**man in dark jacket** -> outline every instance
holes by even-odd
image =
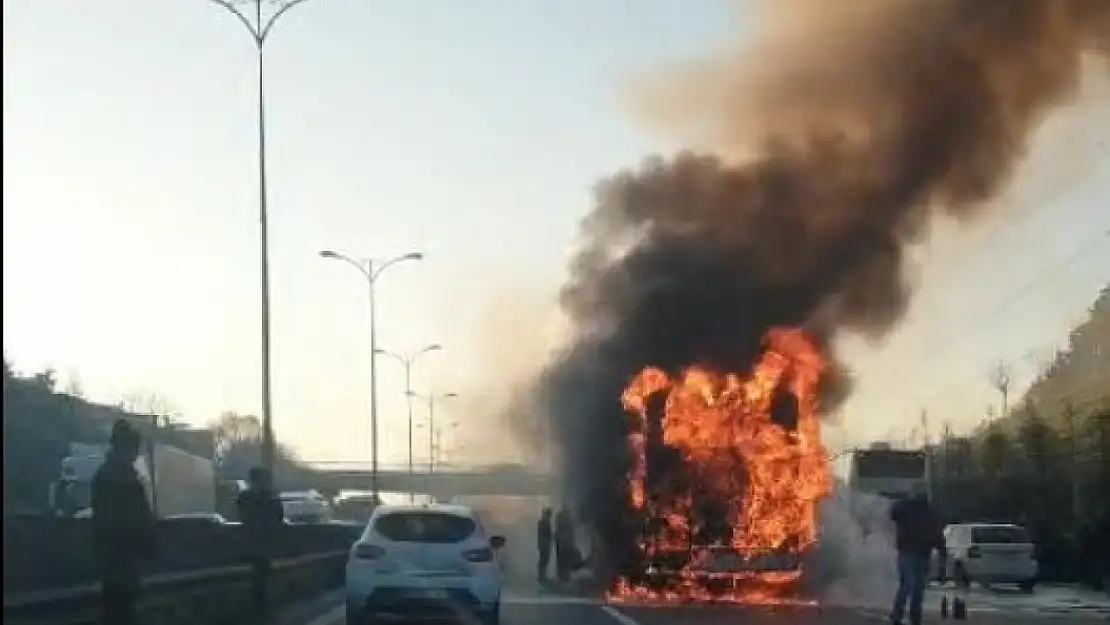
[[[552,511],[550,507],[544,507],[537,525],[538,572],[538,581],[542,584],[547,582],[549,564],[553,538]]]
[[[268,616],[268,583],[273,549],[283,526],[284,513],[280,500],[273,492],[272,479],[268,471],[257,467],[250,470],[248,487],[239,495],[237,501],[239,515],[247,542],[248,556],[253,569],[252,582],[252,597],[258,619],[265,620]]]
[[[899,583],[890,619],[894,625],[902,624],[907,600],[909,601],[909,616],[911,625],[921,625],[923,596],[926,585],[931,554],[935,548],[938,552],[940,565],[944,567],[945,545],[942,530],[925,492],[919,490],[907,499],[899,501],[892,506],[890,516],[896,527],[896,543]]]
[[[145,490],[134,465],[139,456],[142,438],[125,420],[118,420],[112,428],[110,447],[91,484],[92,532],[94,555],[98,565],[102,586],[102,607],[104,623],[115,625],[133,625],[136,621],[135,605],[140,585],[139,560],[152,554],[154,548],[156,525]]]

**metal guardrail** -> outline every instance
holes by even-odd
[[[99,622],[100,583],[91,583],[75,587],[26,592],[11,596],[5,595],[3,617],[5,623],[32,623],[36,625],[74,625]],[[249,586],[252,572],[250,566],[244,564],[181,572],[152,575],[142,579],[139,600],[139,612],[168,608],[181,609],[186,596],[211,593],[219,589],[242,589],[243,593],[235,595],[240,603],[249,603],[245,589]],[[322,580],[338,572],[348,553],[346,549],[313,554],[274,561],[271,579],[280,581],[280,576],[315,566],[319,568]],[[320,592],[325,589],[321,583]]]

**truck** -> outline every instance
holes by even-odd
[[[217,494],[217,482],[213,465],[210,460],[189,454],[175,447],[156,443],[136,460],[135,468],[153,510],[159,518],[180,514],[216,512]],[[49,498],[52,511],[58,516],[86,517],[91,513],[91,481],[104,460],[108,445],[73,443],[67,456],[61,460],[59,476],[50,486]]]

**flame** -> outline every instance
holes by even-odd
[[[631,382],[621,397],[630,417],[628,443],[633,461],[629,474],[629,501],[641,529],[636,536],[645,574],[618,578],[608,594],[611,601],[717,601],[751,603],[809,603],[797,595],[802,556],[817,543],[817,511],[820,500],[830,492],[831,481],[818,419],[817,390],[826,363],[818,349],[800,329],[773,329],[767,335],[766,350],[746,378],[734,373],[721,374],[695,365],[674,379],[658,368],[646,368]],[[796,401],[796,424],[783,423],[778,411],[787,393]],[[713,568],[722,556],[749,566]],[[775,556],[793,563],[784,567],[761,566]],[[706,505],[716,506],[717,513],[705,514]]]

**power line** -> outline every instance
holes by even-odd
[[[884,379],[880,386],[887,387],[893,382],[902,382],[910,372],[920,372],[929,363],[933,362],[956,347],[963,344],[963,340],[969,334],[978,330],[984,322],[1005,315],[1004,311],[1034,292],[1049,279],[1072,266],[1110,241],[1110,229],[1107,229],[1080,247],[1071,255],[1062,261],[1049,267],[996,304],[984,314],[977,316],[961,330],[950,336],[949,340],[944,341],[940,348],[921,359],[915,359],[912,368],[904,367]]]

